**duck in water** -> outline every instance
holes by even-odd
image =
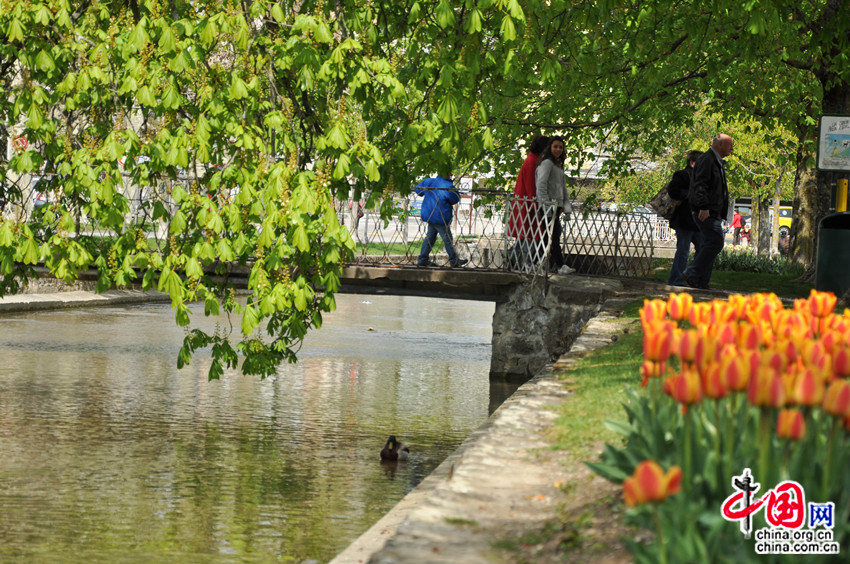
[[[407,460],[409,453],[409,448],[405,446],[397,440],[395,436],[391,435],[388,439],[386,444],[380,453],[381,459],[384,460]]]

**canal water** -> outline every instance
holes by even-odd
[[[176,370],[176,356],[183,336],[168,305],[105,307],[1,316],[0,326],[0,561],[69,562],[326,562],[359,536],[423,479],[487,418],[492,303],[407,297],[339,295],[337,311],[326,316],[323,328],[308,335],[297,364],[282,366],[276,376],[265,380],[228,372],[220,381],[207,381],[208,364],[201,352],[186,369]],[[411,446],[410,461],[381,464],[379,452],[390,433]],[[215,325],[198,308],[192,321]]]

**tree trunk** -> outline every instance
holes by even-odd
[[[836,180],[839,176],[846,177],[848,173],[836,173],[817,170],[814,151],[818,139],[811,140],[818,134],[815,128],[805,128],[800,132],[795,181],[794,214],[791,229],[791,260],[804,265],[810,269],[816,264],[818,228],[820,220],[829,213]],[[825,74],[820,76],[824,93],[821,114],[838,115],[850,114],[850,93],[846,84],[839,81],[833,81],[831,76]],[[825,85],[833,82],[830,88]]]
[[[770,247],[772,227],[769,218],[769,211],[771,203],[770,197],[760,200],[753,199],[753,211],[754,233],[755,237],[754,244],[757,254],[766,256],[770,254]]]

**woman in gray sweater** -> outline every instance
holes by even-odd
[[[557,135],[550,139],[550,144],[544,152],[537,167],[535,176],[537,191],[537,198],[541,205],[541,213],[545,214],[547,218],[546,224],[551,225],[552,243],[549,255],[549,271],[564,274],[575,272],[565,262],[561,247],[561,214],[566,212],[568,220],[572,210],[566,186],[566,177],[564,169],[565,156],[563,139]]]

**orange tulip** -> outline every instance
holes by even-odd
[[[718,399],[725,397],[728,393],[728,389],[722,376],[720,363],[712,363],[702,374],[701,382],[704,395],[709,398]]]
[[[761,345],[763,340],[761,332],[761,328],[759,325],[743,322],[739,324],[737,338],[738,347],[743,350],[753,350],[758,349]]]
[[[658,503],[681,491],[682,472],[680,466],[673,466],[665,473],[659,464],[653,461],[644,461],[639,463],[633,475],[625,480],[623,486],[625,503],[631,507],[639,504],[650,503]]]
[[[712,323],[726,323],[735,321],[736,317],[736,312],[735,308],[731,307],[730,304],[722,300],[713,300],[711,303],[711,317]]]
[[[642,325],[645,325],[653,322],[664,321],[666,317],[666,311],[667,303],[661,300],[656,299],[654,300],[644,300],[644,306],[640,309],[639,314]]]
[[[672,322],[664,321],[649,322],[644,328],[643,349],[645,359],[658,362],[667,360],[672,353],[675,342],[674,328],[675,326]]]
[[[699,375],[696,371],[685,369],[678,374],[667,379],[665,382],[664,390],[675,400],[683,405],[683,409],[687,406],[702,401],[702,388]]]
[[[760,358],[760,365],[768,366],[779,372],[783,372],[788,365],[787,358],[781,353],[775,350],[766,350],[764,351],[757,352]]]
[[[786,398],[786,392],[784,384],[781,377],[774,369],[764,366],[760,366],[756,372],[750,378],[748,389],[748,399],[752,405],[767,407],[781,407],[785,404]]]
[[[805,435],[806,427],[803,415],[799,410],[793,409],[784,409],[779,412],[777,423],[777,437],[784,438],[791,440],[799,440]]]
[[[850,383],[844,380],[833,380],[827,388],[823,400],[822,408],[828,413],[840,417],[850,417]]]
[[[842,338],[840,334],[834,329],[829,329],[822,333],[821,332],[820,340],[825,350],[829,354],[833,354],[836,346],[839,344]]]
[[[775,343],[774,348],[777,351],[785,357],[785,366],[788,366],[796,362],[798,351],[797,347],[791,339],[783,338]]]
[[[720,371],[727,389],[734,391],[741,391],[747,388],[751,371],[750,372],[748,364],[733,346],[727,346],[724,350],[720,363]]]
[[[832,368],[835,374],[839,377],[845,377],[850,376],[850,350],[846,346],[840,345],[835,348],[833,352],[832,363]]]
[[[837,300],[837,297],[831,292],[819,292],[813,289],[811,292],[807,302],[809,312],[814,316],[819,318],[823,318],[830,314],[834,311]]]
[[[707,303],[694,303],[691,308],[689,316],[690,324],[695,327],[702,327],[710,325],[711,319],[711,305]]]
[[[793,401],[799,405],[809,406],[818,405],[823,401],[825,390],[825,383],[822,377],[816,374],[811,368],[804,370],[796,375],[794,379],[793,393],[792,395]]]
[[[698,331],[693,329],[682,331],[678,340],[676,353],[681,361],[685,363],[694,363],[696,360],[697,351],[701,336]]]
[[[667,303],[667,312],[670,318],[676,321],[682,321],[688,319],[693,302],[693,297],[687,293],[671,294],[669,296]]]
[[[642,382],[641,386],[645,387],[650,379],[659,377],[663,374],[666,367],[666,362],[657,362],[646,360],[642,363],[641,370]]]
[[[736,323],[728,322],[730,323],[720,323],[714,326],[713,327],[713,335],[719,346],[722,347],[723,345],[737,343],[738,341],[738,328]]]

